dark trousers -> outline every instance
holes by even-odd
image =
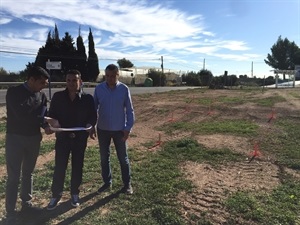
[[[112,183],[112,179],[110,159],[110,148],[111,140],[113,140],[116,150],[118,159],[120,164],[122,176],[122,180],[124,184],[124,185],[128,185],[130,183],[131,179],[131,173],[129,160],[127,152],[127,147],[126,142],[122,141],[123,136],[123,132],[121,131],[108,131],[97,129],[98,138],[100,149],[101,166],[102,172],[102,177],[105,184],[110,184]]]
[[[55,167],[53,177],[52,186],[51,191],[52,189],[52,197],[58,197],[62,195],[64,184],[65,176],[70,154],[71,154],[71,189],[70,191],[71,195],[75,194],[79,194],[80,191],[79,188],[82,182],[84,155],[87,144],[87,140],[88,136],[87,132],[84,131],[84,133],[80,132],[75,133],[75,136],[72,136],[70,132],[62,132],[57,134],[55,146]]]
[[[21,189],[20,196],[23,202],[30,202],[32,198],[32,191],[33,177],[32,175],[40,149],[40,143],[42,139],[42,135],[40,134],[33,136],[27,136],[12,134],[6,134],[6,158],[7,172],[6,195],[6,209],[7,213],[11,213],[15,211],[15,209],[18,193],[18,188],[21,174],[22,174],[21,183]]]

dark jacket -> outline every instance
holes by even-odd
[[[14,87],[10,87],[7,91],[6,98],[7,120],[6,131],[7,133],[16,134],[27,136],[37,135],[40,134],[40,127],[44,125],[43,120],[44,115],[47,111],[47,98],[44,92],[39,92],[33,93],[25,87],[25,83]]]

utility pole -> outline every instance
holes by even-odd
[[[161,63],[162,75],[164,72],[163,60],[163,56],[161,56]]]
[[[163,60],[163,56],[161,56],[161,65],[162,73],[161,73],[163,76],[164,72]],[[161,87],[161,76],[160,74],[160,79],[159,84]]]
[[[252,60],[251,69],[251,76],[253,79],[253,62]]]
[[[205,57],[203,60],[203,70],[205,70]]]
[[[46,69],[48,69],[49,73],[50,76],[48,80],[49,92],[49,100],[51,100],[51,76],[52,70],[61,70],[62,67],[61,62],[62,61],[50,61],[50,59],[48,59],[48,61],[46,63]]]

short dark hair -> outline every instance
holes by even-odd
[[[81,78],[81,74],[79,70],[73,69],[69,70],[66,74],[66,75],[70,74],[74,75],[78,75],[79,77],[80,78]]]
[[[47,78],[48,80],[50,77],[50,76],[48,72],[43,68],[39,66],[33,66],[28,69],[27,78],[28,79],[32,77],[36,80],[41,79],[43,77]]]
[[[113,71],[114,70],[119,71],[118,67],[114,64],[110,64],[106,67],[105,71],[108,70]]]

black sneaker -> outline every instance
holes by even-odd
[[[128,185],[124,185],[123,189],[122,187],[122,192],[126,194],[131,195],[133,194],[133,189],[131,184],[126,184]]]
[[[47,210],[54,210],[57,206],[57,205],[60,201],[61,197],[55,197],[57,198],[54,197],[52,198],[51,199],[47,207]]]
[[[78,207],[80,205],[79,200],[79,195],[72,195],[71,198],[71,205],[74,207]]]
[[[99,194],[105,191],[108,191],[112,189],[112,184],[104,184],[98,189],[97,193]]]

